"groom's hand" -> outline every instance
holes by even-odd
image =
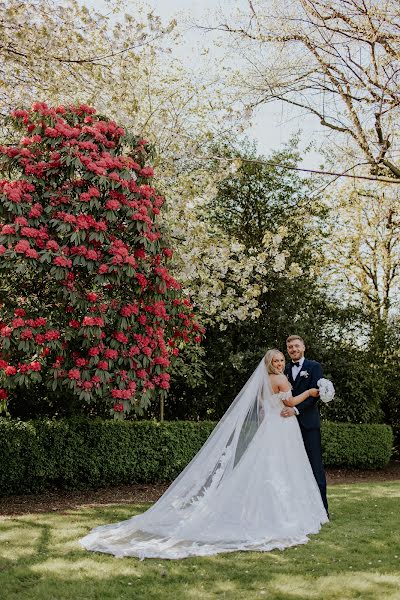
[[[281,412],[280,415],[283,417],[290,417],[295,415],[295,411],[293,408],[289,407],[285,407]]]

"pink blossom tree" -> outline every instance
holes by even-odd
[[[0,315],[0,401],[5,411],[8,399],[19,389],[40,382],[55,393],[88,404],[103,403],[116,415],[121,416],[131,410],[141,413],[155,397],[164,398],[169,386],[169,367],[178,357],[181,344],[201,341],[203,331],[196,321],[190,300],[184,296],[177,281],[170,274],[166,265],[173,254],[159,216],[164,200],[150,183],[154,171],[146,163],[150,155],[150,148],[146,141],[134,137],[114,122],[96,114],[94,109],[84,105],[52,108],[43,103],[35,103],[31,110],[16,110],[11,114],[17,130],[24,135],[13,145],[0,147],[0,168],[5,178],[0,183],[0,272],[2,280]]]

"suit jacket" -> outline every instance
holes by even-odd
[[[284,372],[292,386],[292,395],[296,396],[311,388],[317,388],[317,381],[323,377],[322,367],[318,362],[311,360],[305,359],[302,367],[295,380],[292,377],[292,367],[291,363],[287,363]],[[300,426],[307,430],[316,429],[320,429],[320,417],[317,398],[310,397],[296,406],[300,414],[297,416]],[[300,375],[303,372],[307,372],[308,376]]]

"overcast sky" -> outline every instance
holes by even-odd
[[[253,124],[247,134],[257,141],[258,148],[261,153],[268,154],[273,150],[279,148],[295,134],[300,131],[301,147],[306,147],[313,141],[318,147],[323,140],[321,127],[317,119],[311,116],[290,111],[287,106],[283,107],[278,103],[266,105],[260,108],[252,120]],[[247,0],[144,0],[163,20],[168,21],[175,17],[180,23],[186,18],[200,22],[205,21],[207,16],[215,11],[216,7],[222,7],[225,14],[229,14],[237,8],[247,4]],[[193,65],[195,51],[187,51],[199,43],[205,36],[192,29],[188,29],[184,34],[185,42],[185,50],[178,53],[181,59],[187,60]],[[319,153],[316,149],[307,155],[304,165],[313,168],[319,167],[322,159]],[[84,4],[100,7],[104,0],[81,0]],[[128,0],[128,12],[135,14],[136,0]]]

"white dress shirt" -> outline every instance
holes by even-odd
[[[302,369],[303,364],[305,359],[304,356],[300,359],[298,366],[294,365],[292,367],[292,376],[294,382],[296,378],[299,373]]]
[[[294,382],[296,378],[299,373],[302,369],[303,364],[305,359],[304,356],[298,361],[299,363],[299,365],[298,366],[294,365],[290,368],[292,368],[292,376]],[[293,406],[296,417],[299,413],[299,412],[296,406]]]

